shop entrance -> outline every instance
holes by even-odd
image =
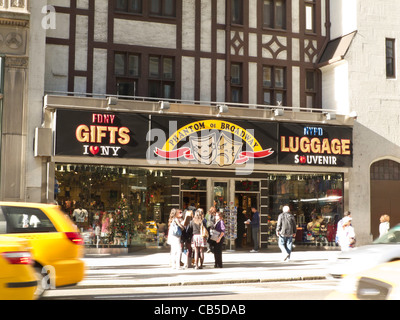
[[[259,203],[259,193],[255,193],[235,192],[235,205],[237,208],[237,231],[236,248],[253,247],[251,230],[250,226],[243,223],[248,219],[252,219],[252,213],[251,209],[254,205],[260,212]]]

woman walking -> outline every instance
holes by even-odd
[[[200,210],[196,210],[194,216],[193,220],[189,223],[193,231],[192,243],[192,247],[194,251],[195,255],[195,269],[202,269],[203,265],[204,257],[204,248],[207,244],[206,239],[202,234],[202,227],[204,227],[202,211]]]
[[[182,231],[184,228],[181,222],[182,214],[182,210],[178,209],[172,209],[170,213],[169,222],[168,240],[168,244],[170,244],[171,248],[171,267],[173,268],[180,269],[181,253],[182,255],[181,237]]]

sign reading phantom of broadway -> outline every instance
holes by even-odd
[[[222,167],[225,166],[246,164],[247,162],[256,160],[262,163],[275,163],[275,153],[277,125],[274,123],[264,123],[239,120],[221,120],[220,118],[210,119],[197,119],[189,117],[183,117],[175,118],[163,116],[152,116],[152,132],[155,136],[151,138],[157,141],[150,146],[151,151],[158,159],[173,160],[185,160],[200,164],[209,165],[214,164]],[[167,133],[166,139],[162,139],[163,134]]]
[[[66,155],[96,157],[127,158],[145,158],[147,147],[146,136],[149,125],[149,119],[148,115],[112,113],[63,110],[58,110],[56,116],[56,138],[55,155]]]

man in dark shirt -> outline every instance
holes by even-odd
[[[292,251],[293,239],[296,235],[297,228],[296,223],[294,216],[290,213],[290,209],[288,205],[283,207],[283,212],[278,216],[278,220],[276,229],[276,233],[278,237],[278,244],[283,254],[283,261],[290,261],[290,256]]]
[[[254,253],[259,251],[259,244],[258,237],[260,222],[260,218],[259,213],[255,207],[252,207],[251,210],[253,214],[251,221],[247,221],[246,224],[250,224],[252,228],[251,230],[252,234],[253,244],[254,244],[253,249],[249,252]]]

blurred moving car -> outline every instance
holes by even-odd
[[[400,260],[400,224],[390,229],[388,233],[374,241],[371,245],[362,246],[345,252],[341,252],[333,263],[329,271],[330,276],[337,278],[341,278],[342,276],[352,274],[366,270],[383,263]]]
[[[32,262],[31,255],[28,248],[28,242],[22,239],[0,236],[0,300],[34,300],[37,282],[34,270],[32,266]]]
[[[83,256],[83,240],[76,227],[68,216],[65,215],[57,205],[53,205],[37,203],[0,202],[0,235],[9,236],[27,239],[31,250],[36,274],[38,278],[37,295],[39,296],[43,294],[44,290],[51,289],[61,286],[73,285],[84,279],[84,263],[81,259]]]
[[[395,261],[378,265],[368,270],[347,276],[342,279],[339,287],[326,298],[329,300],[400,300],[400,261]]]

